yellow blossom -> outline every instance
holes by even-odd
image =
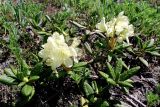
[[[134,34],[134,32],[133,25],[130,25],[122,31],[119,35],[117,39],[118,42],[123,42],[121,41],[126,40],[129,45],[129,37],[133,36]]]
[[[107,31],[107,27],[105,21],[105,17],[103,17],[101,21],[101,22],[96,25],[96,28],[102,32],[106,32]]]
[[[115,33],[115,27],[117,19],[115,17],[114,19],[106,23],[107,29],[106,36],[109,37],[114,37]]]
[[[112,37],[117,38],[118,43],[119,42],[122,42],[124,40],[128,41],[126,42],[129,43],[129,39],[128,38],[134,35],[134,28],[132,24],[129,24],[129,20],[127,16],[124,15],[124,12],[120,12],[117,17],[118,18],[114,18],[110,21],[105,23],[105,18],[103,17],[101,21],[101,22],[96,25],[96,28],[102,32],[104,32],[105,33],[107,37]]]
[[[77,56],[78,56],[77,54],[76,47],[79,45],[80,41],[76,39],[74,39],[72,45],[70,46],[68,46],[65,42],[64,36],[59,34],[60,33],[55,32],[52,36],[47,39],[47,43],[41,46],[44,48],[39,52],[39,56],[45,61],[47,66],[51,66],[52,70],[57,70],[55,69],[63,64],[63,65],[68,68],[72,67],[73,63],[73,61],[78,62]],[[71,59],[73,58],[74,60]]]

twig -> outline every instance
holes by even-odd
[[[78,23],[74,21],[72,21],[70,20],[69,22],[77,27],[81,29],[86,29],[86,27],[82,25],[81,25]]]
[[[146,105],[144,104],[136,98],[135,97],[131,95],[127,95],[127,96],[135,101],[141,105],[142,107],[146,107]]]
[[[88,28],[74,21],[72,21],[70,20],[69,22],[77,27],[82,30],[85,30],[86,34],[93,35],[95,34],[104,38],[107,38],[100,32],[96,32],[98,31],[90,32],[92,31],[85,29]]]
[[[137,107],[139,106],[136,104],[130,99],[126,96],[125,97],[125,101],[126,99],[128,103],[129,102],[132,106]]]
[[[104,38],[106,38],[102,33],[98,32],[90,32],[91,35],[95,34]]]

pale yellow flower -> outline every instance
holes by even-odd
[[[134,35],[134,29],[133,25],[129,24],[129,20],[127,16],[124,15],[124,12],[120,12],[117,17],[118,18],[114,18],[110,21],[106,23],[105,22],[105,18],[102,19],[101,22],[96,25],[96,28],[102,32],[104,32],[105,33],[107,37],[113,37],[117,38],[118,43],[119,42],[122,42],[124,40],[128,41],[126,42],[129,43],[129,39],[128,38]]]
[[[115,27],[116,35],[118,35],[122,32],[123,32],[124,29],[128,28],[129,22],[129,20],[127,16],[124,16],[122,12],[118,15],[118,17],[117,18]]]
[[[78,56],[77,54],[76,47],[79,45],[80,41],[76,39],[74,39],[72,45],[70,46],[68,46],[65,42],[64,36],[59,34],[60,33],[55,32],[52,36],[47,39],[47,43],[41,46],[44,48],[39,52],[39,56],[45,61],[47,66],[51,66],[52,70],[57,70],[55,69],[63,64],[63,65],[68,68],[72,67],[73,63],[72,57],[76,63],[77,62],[78,62],[77,56]]]
[[[119,35],[117,39],[121,39],[119,38],[123,39],[121,41],[117,40],[120,42],[124,40],[126,40],[129,45],[129,37],[134,36],[134,30],[133,25],[128,25],[128,27],[123,30]]]
[[[73,38],[73,41],[70,47],[69,47],[73,57],[74,61],[74,62],[78,63],[78,58],[76,57],[81,56],[81,50],[78,48],[77,47],[80,43],[81,41],[79,39],[75,38]]]
[[[96,28],[102,32],[106,32],[107,31],[107,27],[105,21],[105,17],[103,17],[100,23],[96,24]]]
[[[115,17],[114,19],[106,23],[107,28],[106,32],[107,30],[106,35],[108,37],[113,37],[115,34],[115,29],[116,21],[117,19]]]

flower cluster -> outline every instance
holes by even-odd
[[[100,23],[97,24],[96,27],[98,30],[105,33],[107,37],[115,37],[113,38],[117,37],[117,41],[120,42],[122,42],[124,40],[128,41],[126,42],[129,43],[129,39],[128,38],[134,35],[134,29],[132,24],[129,24],[129,20],[127,16],[124,16],[124,12],[120,12],[117,18],[113,18],[111,21],[107,22],[105,22],[105,18],[103,17]]]
[[[71,46],[68,46],[65,42],[64,36],[59,34],[60,33],[55,32],[51,37],[48,37],[47,42],[46,44],[42,45],[43,49],[39,52],[39,56],[45,61],[47,66],[51,66],[52,70],[56,70],[56,68],[62,65],[63,65],[68,68],[72,67],[73,63],[73,61],[76,62],[77,63],[78,61],[77,56],[78,56],[77,52],[77,48],[76,47],[80,44],[80,40],[79,40],[76,38],[74,38]],[[73,57],[73,60],[72,59]]]

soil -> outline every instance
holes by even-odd
[[[38,87],[36,91],[36,94],[31,103],[26,105],[25,107],[31,106],[38,107],[70,107],[70,105],[75,105],[80,106],[79,100],[81,96],[80,91],[79,91],[77,86],[71,79],[66,77],[66,78],[61,79],[55,82],[56,81],[51,81],[49,82],[45,81],[47,82],[45,86],[43,86],[39,84],[38,83],[36,87]]]

